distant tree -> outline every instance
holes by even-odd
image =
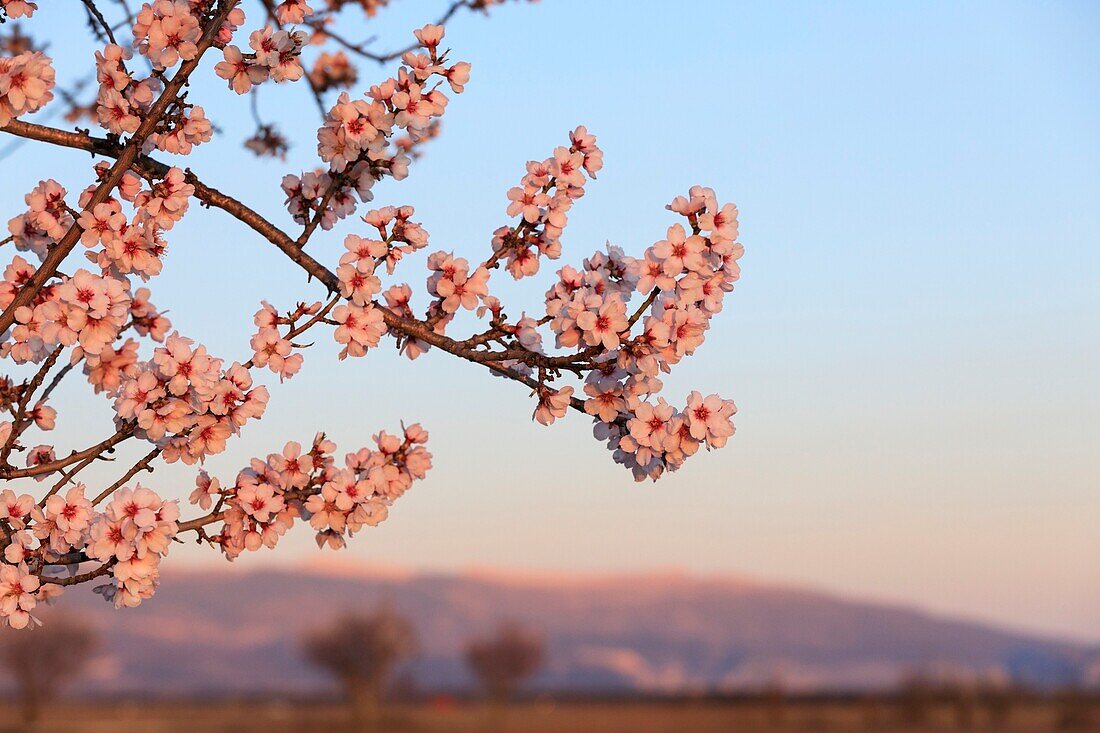
[[[908,674],[902,681],[899,687],[897,697],[900,722],[907,726],[914,727],[926,725],[930,717],[930,713],[934,700],[934,690],[932,682],[924,672],[919,671]]]
[[[35,633],[0,633],[0,665],[15,682],[25,726],[33,725],[38,719],[44,705],[57,695],[61,689],[82,671],[97,644],[97,637],[93,628],[72,616],[54,615],[50,617],[50,631]]]
[[[872,694],[861,697],[858,704],[863,728],[869,730],[877,730],[884,727],[885,719],[883,708],[883,702],[880,696],[875,694]]]
[[[502,705],[511,699],[521,683],[539,669],[544,660],[544,645],[541,635],[513,623],[507,623],[500,626],[492,636],[471,641],[466,648],[466,661],[487,695],[493,702]]]
[[[1080,731],[1095,731],[1091,701],[1081,689],[1074,687],[1061,690],[1055,697],[1056,707],[1056,717],[1055,726],[1057,730]]]
[[[1012,719],[1013,708],[1016,701],[1024,696],[1024,691],[1010,682],[1004,683],[986,682],[981,685],[979,693],[986,710],[987,723],[995,729],[999,730],[1008,727]]]
[[[416,653],[418,645],[415,629],[408,619],[389,608],[383,607],[369,613],[349,613],[335,619],[329,626],[306,636],[303,642],[303,651],[309,661],[333,675],[343,686],[355,720],[359,725],[377,724],[381,700],[394,669],[401,662]]]
[[[957,684],[947,690],[949,700],[954,712],[955,728],[961,730],[969,730],[974,727],[978,702],[978,692],[976,686],[971,684]]]
[[[788,697],[786,687],[782,676],[776,675],[763,688],[760,695],[764,710],[767,723],[772,729],[783,727],[786,721]]]

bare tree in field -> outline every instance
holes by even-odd
[[[358,724],[375,724],[378,718],[381,699],[396,665],[416,653],[418,645],[415,630],[409,620],[390,609],[383,607],[368,614],[348,613],[338,618],[327,627],[307,636],[303,643],[304,652],[309,661],[333,675],[343,686],[352,710],[353,717]]]
[[[492,636],[471,641],[466,648],[466,661],[487,695],[496,704],[503,705],[511,699],[522,682],[539,669],[544,660],[544,644],[541,635],[513,623],[500,626]]]
[[[38,719],[43,706],[59,693],[63,687],[81,672],[96,646],[96,635],[93,628],[71,616],[54,615],[50,620],[50,632],[24,634],[6,633],[0,635],[0,666],[15,681],[24,724],[29,727]]]
[[[923,671],[917,671],[908,675],[902,681],[897,692],[897,702],[899,719],[902,724],[912,727],[919,727],[927,724],[930,716],[934,701],[934,691],[931,679]]]

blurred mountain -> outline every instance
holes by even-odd
[[[488,632],[502,619],[516,620],[546,635],[549,662],[533,685],[545,689],[596,692],[729,691],[779,682],[794,690],[866,689],[890,687],[914,671],[965,680],[1011,679],[1037,685],[1055,685],[1083,680],[1100,658],[1100,649],[1003,630],[977,623],[941,618],[907,608],[849,600],[811,591],[744,581],[704,579],[672,574],[573,579],[482,574],[381,574],[304,570],[171,570],[155,597],[138,608],[117,611],[84,588],[70,590],[60,604],[65,611],[85,614],[100,627],[105,642],[82,691],[166,695],[261,693],[329,689],[327,680],[301,661],[297,642],[302,632],[326,623],[338,612],[385,603],[411,618],[419,630],[422,653],[407,672],[424,689],[466,689],[471,682],[462,662],[463,644],[472,636]]]

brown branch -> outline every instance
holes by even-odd
[[[45,402],[67,374],[74,368],[77,362],[70,362],[63,367],[52,379],[42,394],[40,401]]]
[[[14,416],[11,433],[0,451],[0,460],[6,463],[11,451],[20,435],[25,431],[29,424],[27,418],[26,409],[34,393],[43,382],[46,375],[53,366],[64,348],[63,346],[57,346],[47,357],[31,381],[24,385],[18,406]]]
[[[189,169],[186,173],[186,179],[195,189],[195,196],[206,205],[221,209],[248,226],[279,248],[293,261],[313,277],[321,281],[332,293],[339,289],[339,281],[334,274],[298,247],[293,239],[258,213],[241,202],[201,182]],[[108,140],[77,132],[71,132],[16,120],[1,128],[5,132],[18,136],[62,146],[87,151],[93,154],[117,158],[121,153],[122,147]],[[169,172],[169,166],[147,156],[141,156],[134,162],[133,169],[142,174],[161,179]]]
[[[646,309],[648,309],[652,304],[660,293],[660,289],[655,287],[649,294],[646,299],[629,319],[627,327],[622,333],[627,333],[635,325]]]
[[[493,351],[477,350],[473,346],[438,333],[426,322],[396,314],[388,308],[377,305],[389,330],[395,334],[417,339],[471,362],[491,367],[494,362],[513,360],[535,367],[550,369],[586,370],[591,368],[589,360],[602,350],[598,347],[591,347],[575,354],[560,356],[548,356],[520,348]],[[304,251],[294,239],[243,203],[201,182],[193,172],[187,171],[186,179],[195,189],[195,197],[208,206],[219,208],[250,227],[274,245],[309,275],[322,283],[331,292],[338,292],[340,283],[335,274]],[[109,141],[81,133],[68,132],[15,120],[2,129],[16,135],[112,157],[120,155],[119,147]],[[144,170],[161,177],[169,170],[166,165],[143,155],[134,162],[135,170]]]
[[[187,531],[198,530],[207,525],[223,520],[228,512],[219,510],[225,499],[224,495],[210,514],[187,521],[178,523],[177,534]],[[303,501],[309,497],[320,492],[320,483],[299,489],[291,489],[281,493],[285,501]]]
[[[73,477],[92,463],[98,458],[99,454],[93,454],[85,458],[71,469],[62,474],[62,476],[40,500],[37,505],[44,507],[49,498],[61,490]]]
[[[196,530],[207,525],[224,519],[226,512],[220,511],[179,524],[177,534],[185,531]]]
[[[399,334],[415,338],[472,362],[486,364],[493,361],[518,360],[531,366],[549,368],[573,368],[578,360],[585,360],[599,353],[599,348],[592,347],[576,354],[560,356],[547,356],[523,349],[510,349],[502,351],[476,351],[449,337],[437,333],[423,321],[398,315],[379,305],[388,328]],[[221,209],[247,225],[277,247],[303,270],[326,286],[330,292],[338,292],[340,283],[335,273],[303,251],[295,240],[245,204],[203,183],[189,170],[186,177],[188,182],[195,187],[195,197],[207,205]],[[16,120],[1,129],[12,134],[112,157],[118,154],[118,148],[106,140],[79,133],[64,131]],[[144,169],[162,177],[167,171],[167,166],[149,157],[141,157],[135,164],[135,169]]]
[[[120,443],[132,436],[133,426],[129,425],[118,431],[113,435],[103,441],[81,451],[75,452],[64,458],[21,469],[15,469],[11,467],[0,466],[0,477],[8,480],[27,477],[45,475],[61,469],[90,457],[97,457],[103,453],[108,452]]]
[[[150,463],[162,453],[162,447],[155,447],[133,466],[119,479],[107,488],[102,491],[92,502],[93,506],[98,504],[108,497],[138,473],[143,470],[147,470],[152,471]]]
[[[501,327],[508,324],[491,323],[491,327],[486,331],[469,337],[457,343],[461,348],[469,348],[481,345],[487,344],[493,341],[500,341],[510,334]]]
[[[184,63],[168,83],[162,93],[153,104],[136,131],[129,139],[103,180],[96,189],[84,209],[91,210],[107,199],[137,158],[145,141],[154,131],[169,106],[177,100],[178,95],[191,73],[196,69],[203,54],[213,44],[222,25],[238,0],[222,0],[217,11],[197,45],[197,52],[194,58]],[[0,315],[0,333],[4,332],[14,323],[16,310],[31,303],[50,278],[54,276],[84,232],[75,220],[63,237],[51,247],[45,259],[26,284],[19,289],[10,305]]]
[[[87,11],[93,20],[93,23],[98,23],[105,34],[104,40],[109,40],[113,44],[117,45],[117,42],[110,26],[100,11],[95,4],[94,0],[82,0]]]
[[[68,577],[62,577],[40,576],[40,581],[43,583],[65,586],[75,585],[109,574],[117,560],[112,559],[91,571]]]
[[[354,43],[328,30],[323,22],[306,20],[304,24],[323,35],[331,39],[349,51],[380,64],[390,62],[419,47],[418,43],[414,43],[398,50],[381,54],[367,50],[364,43]],[[456,0],[436,22],[435,25],[444,25],[457,11],[463,7],[474,9],[475,5],[467,0]]]

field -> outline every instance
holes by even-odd
[[[313,705],[278,702],[160,703],[129,703],[61,706],[47,712],[32,729],[19,724],[16,708],[0,705],[0,730],[51,733],[123,733],[131,731],[146,733],[288,733],[292,731],[374,731],[381,733],[659,733],[769,733],[775,731],[874,731],[878,733],[913,733],[959,731],[1016,731],[1023,733],[1054,731],[1100,731],[1100,705],[1092,699],[1001,701],[993,705],[963,699],[920,703],[896,699],[798,700],[761,699],[726,701],[688,700],[669,701],[569,702],[536,701],[517,704],[506,711],[440,697],[427,703],[388,706],[376,724],[355,724],[347,707],[337,704]]]

